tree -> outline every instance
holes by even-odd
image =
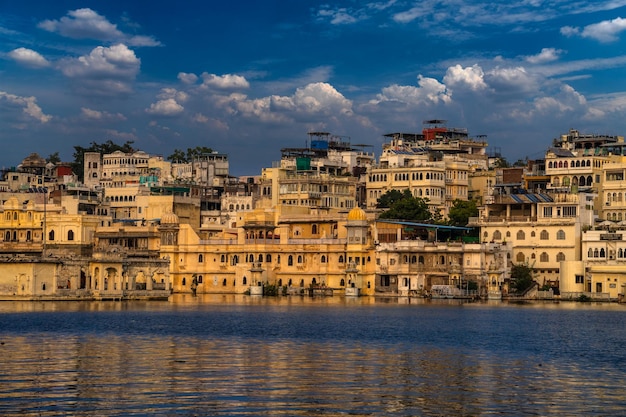
[[[527,263],[522,263],[518,264],[513,264],[511,268],[511,284],[510,282],[511,289],[518,293],[522,293],[532,286],[534,282],[534,269]]]
[[[188,163],[201,156],[213,153],[213,149],[208,147],[202,146],[197,146],[194,148],[187,148],[186,152],[180,149],[175,149],[172,154],[167,157],[166,159],[173,162]]]
[[[390,208],[382,213],[379,217],[382,219],[395,219],[409,221],[428,222],[433,221],[434,217],[428,206],[428,199],[409,197],[407,198],[403,198],[393,203]]]
[[[453,201],[452,206],[449,211],[448,216],[449,220],[449,224],[453,226],[458,226],[462,227],[467,226],[470,217],[478,217],[478,209],[474,200],[465,201],[457,199]]]
[[[509,162],[503,157],[499,157],[495,160],[494,165],[497,168],[509,168],[510,166]]]
[[[59,154],[59,152],[58,151],[49,155],[46,159],[46,160],[48,163],[57,164],[62,161],[61,160]]]
[[[412,198],[411,191],[407,189],[402,192],[398,190],[388,190],[385,194],[381,195],[377,201],[377,208],[390,208],[395,203],[400,200],[405,199]]]
[[[71,165],[73,171],[78,177],[80,181],[84,181],[84,154],[88,152],[96,152],[102,154],[109,154],[119,150],[125,153],[132,153],[136,150],[132,147],[133,141],[127,141],[122,145],[117,144],[110,140],[109,140],[101,144],[92,141],[89,147],[74,146],[74,155],[73,153],[74,160]]]

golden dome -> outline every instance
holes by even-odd
[[[364,210],[358,207],[354,207],[348,214],[347,219],[349,221],[367,221],[367,216]]]
[[[162,215],[160,222],[162,224],[179,224],[179,220],[178,216],[174,213],[170,211]]]

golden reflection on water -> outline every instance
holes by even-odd
[[[312,336],[306,339],[250,334],[225,337],[192,332],[161,333],[157,329],[144,333],[117,333],[113,328],[102,334],[64,329],[0,335],[0,415],[50,416],[133,415],[420,415],[428,416],[529,415],[620,415],[625,405],[624,373],[617,367],[594,372],[586,363],[560,358],[537,363],[540,354],[514,358],[500,356],[497,350],[460,351],[443,346],[434,346],[415,334],[402,343],[392,343],[380,338],[315,339],[316,328],[308,329]],[[348,305],[395,304],[388,301],[332,297],[324,299],[297,298],[286,300],[223,295],[206,297],[177,296],[167,307],[171,313],[166,319],[177,320],[176,312],[199,305],[203,307],[228,303],[233,306],[310,307],[320,310]],[[132,317],[135,310],[162,312],[164,305],[111,303],[13,303],[16,312],[129,312],[129,320],[141,320],[144,316]],[[205,320],[211,320],[211,311],[208,307]]]

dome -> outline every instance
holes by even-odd
[[[174,213],[170,211],[162,215],[160,222],[162,225],[165,224],[179,224],[179,220],[178,216]]]
[[[354,207],[348,214],[347,219],[349,221],[367,221],[367,216],[364,210],[358,207]]]

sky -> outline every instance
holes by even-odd
[[[15,166],[32,151],[46,157],[57,151],[63,161],[73,161],[74,147],[111,140],[119,145],[132,140],[134,148],[167,157],[175,150],[204,146],[228,155],[232,175],[256,175],[280,159],[280,148],[307,146],[308,132],[321,131],[341,136],[380,156],[385,134],[396,132],[420,133],[427,119],[446,119],[448,127],[466,128],[472,137],[485,136],[491,152],[499,152],[510,161],[541,158],[553,140],[573,128],[585,133],[626,136],[626,0],[569,0],[481,1],[475,0],[293,1],[132,1],[0,0],[0,111],[1,167]]]

